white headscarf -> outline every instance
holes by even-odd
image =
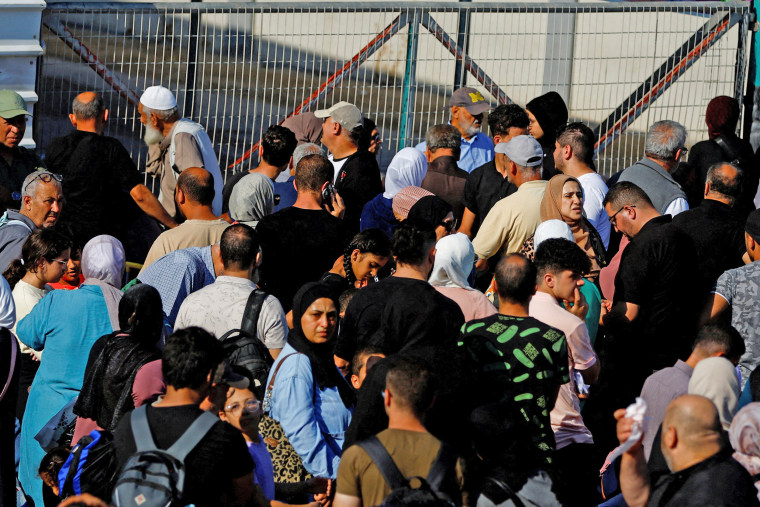
[[[457,287],[470,290],[476,290],[469,286],[467,281],[474,265],[475,255],[473,245],[465,234],[459,233],[443,237],[436,245],[436,255],[433,269],[429,281],[432,286],[441,287]]]
[[[699,362],[696,366],[688,385],[688,393],[703,396],[711,400],[715,405],[719,414],[722,425],[725,430],[729,429],[732,420],[737,410],[740,393],[739,381],[737,377],[735,367],[728,359],[721,357],[709,357]]]
[[[124,248],[119,240],[109,235],[101,235],[93,238],[83,247],[81,258],[82,272],[85,278],[83,285],[96,285],[100,287],[104,297],[113,330],[119,330],[118,311],[118,305],[122,295],[121,289],[126,261]]]
[[[387,170],[385,180],[385,191],[382,196],[387,199],[391,199],[402,189],[409,186],[420,187],[427,171],[427,161],[424,154],[415,148],[403,148],[393,158]]]

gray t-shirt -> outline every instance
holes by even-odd
[[[731,324],[741,335],[745,339],[746,353],[740,358],[739,366],[742,376],[742,387],[751,373],[760,363],[760,262],[754,262],[744,266],[724,272],[718,279],[714,293],[724,298],[731,307]]]
[[[192,326],[198,326],[213,334],[218,338],[231,329],[240,328],[244,311],[249,297],[255,286],[250,280],[227,276],[218,276],[215,282],[189,295],[180,307],[174,329],[181,329]],[[282,306],[274,296],[269,295],[263,302],[257,325],[257,337],[270,349],[279,349],[284,346],[288,328]]]
[[[518,497],[526,507],[532,506],[539,507],[558,507],[561,505],[552,490],[552,483],[551,479],[547,473],[539,470],[527,479],[527,480],[520,490],[516,492]],[[493,501],[483,494],[478,497],[476,507],[515,507],[515,502],[510,497],[497,505]]]

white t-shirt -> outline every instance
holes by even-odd
[[[608,187],[603,179],[599,174],[594,172],[585,174],[578,177],[584,192],[584,212],[586,217],[599,234],[606,250],[609,244],[610,230],[611,225],[609,219],[602,203],[608,191]]]
[[[348,157],[343,158],[335,161],[333,155],[330,153],[328,156],[329,161],[332,163],[334,170],[334,174],[333,183],[336,182],[339,174]]]
[[[52,290],[47,284],[43,289],[39,289],[20,279],[15,286],[12,292],[13,297],[16,308],[16,323],[10,331],[16,336],[16,327],[17,323],[30,313],[34,307],[46,294]],[[25,345],[19,341],[21,352],[33,355],[39,359],[41,356],[42,352],[36,351]]]

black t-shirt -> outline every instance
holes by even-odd
[[[69,228],[76,241],[83,245],[90,239],[100,234],[109,234],[125,242],[129,228],[142,212],[130,195],[130,191],[143,180],[125,148],[117,139],[88,132],[74,131],[67,135],[54,139],[46,150],[46,162],[50,170],[63,176],[62,188],[65,199],[58,226]]]
[[[396,353],[403,349],[445,345],[454,346],[459,329],[464,322],[464,317],[459,307],[455,302],[441,294],[425,281],[393,276],[360,290],[349,303],[336,345],[335,354],[339,357],[350,361],[358,349],[367,345],[377,346],[387,354]]]
[[[615,279],[615,302],[626,302],[639,305],[639,314],[632,324],[632,336],[637,340],[637,344],[630,344],[629,352],[638,354],[647,367],[655,370],[670,366],[679,359],[685,360],[690,353],[696,327],[697,315],[699,311],[698,272],[693,243],[687,235],[672,225],[670,215],[655,217],[647,222],[623,252],[618,272]]]
[[[206,506],[213,507],[221,504],[220,497],[223,493],[229,491],[231,482],[252,472],[254,468],[254,463],[249,453],[244,439],[240,431],[224,421],[218,421],[200,442],[188,455],[184,462],[185,466],[184,505],[194,504],[198,507]],[[155,444],[159,449],[168,449],[203,412],[197,405],[187,405],[163,408],[147,405],[147,417]],[[131,425],[131,413],[127,413],[120,421],[114,432],[114,447],[119,467],[123,467],[127,460],[137,451]]]
[[[732,458],[730,450],[719,452],[719,453],[684,470],[663,476],[652,485],[648,506],[653,507],[708,506],[712,507],[731,506],[756,506],[760,505],[752,478],[744,467]]]
[[[497,170],[493,160],[471,171],[467,179],[464,191],[464,204],[476,217],[472,230],[474,236],[490,210],[498,201],[512,194],[517,191],[517,187],[512,183]]]
[[[723,272],[743,265],[742,257],[746,250],[744,238],[744,221],[736,211],[727,204],[707,198],[696,208],[680,213],[673,218],[673,226],[681,230],[689,236],[694,244],[699,269],[698,274],[700,281],[700,292],[704,297],[712,289],[718,278]]]
[[[262,252],[262,263],[260,267],[260,288],[277,297],[286,313],[292,308],[294,294],[305,284],[318,280],[324,272],[332,267],[338,257],[342,255],[345,247],[350,239],[346,233],[346,227],[342,221],[323,210],[314,210],[290,207],[265,217],[258,224],[256,230],[259,235]]]
[[[344,220],[351,232],[355,233],[359,231],[360,219],[364,205],[377,195],[383,192],[383,188],[378,164],[374,155],[366,151],[358,151],[348,157],[339,172],[335,182],[335,187],[344,202],[345,208]]]
[[[229,177],[224,185],[223,190],[222,213],[229,213],[229,202],[232,191],[234,187],[242,178],[251,172],[245,170],[234,174]]]

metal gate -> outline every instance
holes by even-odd
[[[67,117],[75,94],[92,89],[103,94],[112,116],[106,133],[122,140],[141,169],[146,154],[135,103],[144,88],[158,83],[175,91],[183,115],[206,125],[223,167],[238,170],[257,164],[254,147],[264,129],[295,113],[326,107],[340,100],[352,101],[379,126],[383,143],[382,166],[399,148],[417,143],[430,125],[448,121],[447,100],[453,89],[464,85],[476,87],[495,105],[512,101],[521,105],[550,90],[557,90],[567,103],[571,119],[588,122],[598,132],[597,165],[600,173],[611,174],[643,156],[643,134],[651,123],[664,118],[679,121],[689,129],[688,145],[706,138],[705,107],[715,95],[731,95],[742,101],[747,70],[749,7],[746,2],[536,3],[280,3],[49,3],[43,18],[43,39],[46,49],[38,83],[40,99],[36,114],[37,144],[44,149],[52,138],[70,131]]]

